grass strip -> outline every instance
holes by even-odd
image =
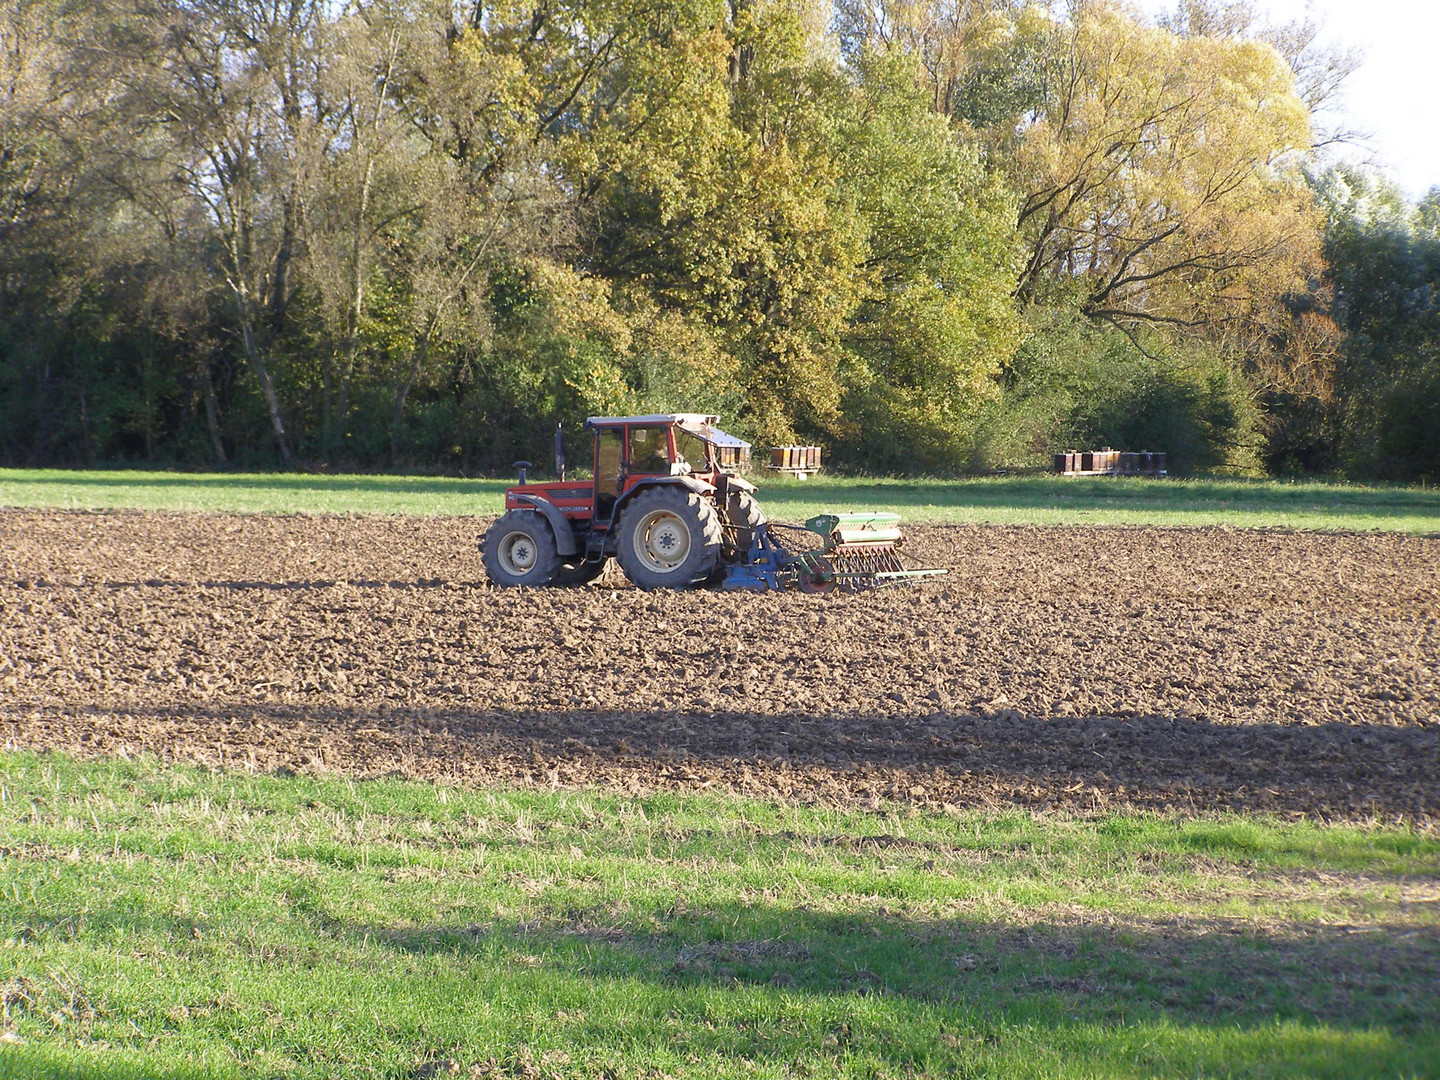
[[[1110,525],[1271,527],[1312,530],[1380,530],[1427,534],[1440,533],[1440,488],[1258,480],[1027,477],[948,480],[819,476],[805,481],[756,472],[765,511],[776,520],[798,521],[822,512],[871,509],[900,512],[909,522],[1033,525]],[[480,515],[500,512],[508,479],[292,474],[214,474],[118,471],[14,470],[0,470],[0,506],[259,513],[358,513],[440,515]]]
[[[474,790],[403,781],[213,773],[158,764],[0,753],[0,962],[4,1008],[0,1074],[60,1077],[810,1077],[1434,1076],[1440,1064],[1440,914],[1434,906],[1440,839],[1393,827],[1358,828],[1228,817],[933,814],[897,805],[866,811],[698,795],[631,798],[609,792]]]

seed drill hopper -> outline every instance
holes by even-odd
[[[907,568],[897,551],[904,539],[895,514],[873,512],[823,514],[812,518],[802,527],[769,523],[754,497],[755,486],[726,467],[744,443],[716,428],[716,417],[699,414],[659,414],[642,416],[589,418],[585,426],[594,432],[593,472],[590,479],[567,481],[560,430],[555,439],[556,481],[529,483],[529,462],[517,462],[520,483],[506,491],[506,511],[481,541],[487,577],[500,586],[576,585],[595,579],[613,557],[633,583],[645,589],[718,585],[721,589],[760,590],[794,588],[809,592],[878,587],[943,574],[944,570]]]

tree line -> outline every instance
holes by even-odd
[[[1329,104],[1355,58],[1322,45],[1313,24],[1265,25],[1246,2],[1186,0],[1156,23],[1110,0],[138,0],[11,0],[0,17],[0,459],[13,465],[115,463],[492,471],[542,445],[553,424],[604,413],[709,410],[758,443],[822,441],[837,464],[878,471],[945,472],[1039,465],[1053,450],[1102,444],[1167,451],[1179,469],[1435,478],[1440,471],[1440,194],[1413,206],[1375,173],[1318,166]]]

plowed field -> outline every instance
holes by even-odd
[[[0,510],[0,740],[11,746],[110,754],[143,752],[216,766],[339,771],[552,786],[599,784],[634,792],[707,787],[800,799],[857,802],[894,798],[934,804],[1245,809],[1337,819],[1440,821],[1440,538],[1212,530],[911,527],[908,553],[919,562],[950,567],[950,576],[914,588],[856,595],[644,594],[616,576],[579,589],[513,593],[484,585],[475,545],[487,520],[245,516]]]

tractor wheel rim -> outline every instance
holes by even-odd
[[[637,556],[652,570],[663,573],[672,572],[684,563],[690,551],[691,543],[690,533],[684,521],[672,511],[661,510],[651,512],[642,519],[635,533],[634,546]]]
[[[532,537],[522,531],[505,535],[499,546],[499,560],[506,571],[517,576],[523,576],[534,568],[538,554],[536,545]]]

